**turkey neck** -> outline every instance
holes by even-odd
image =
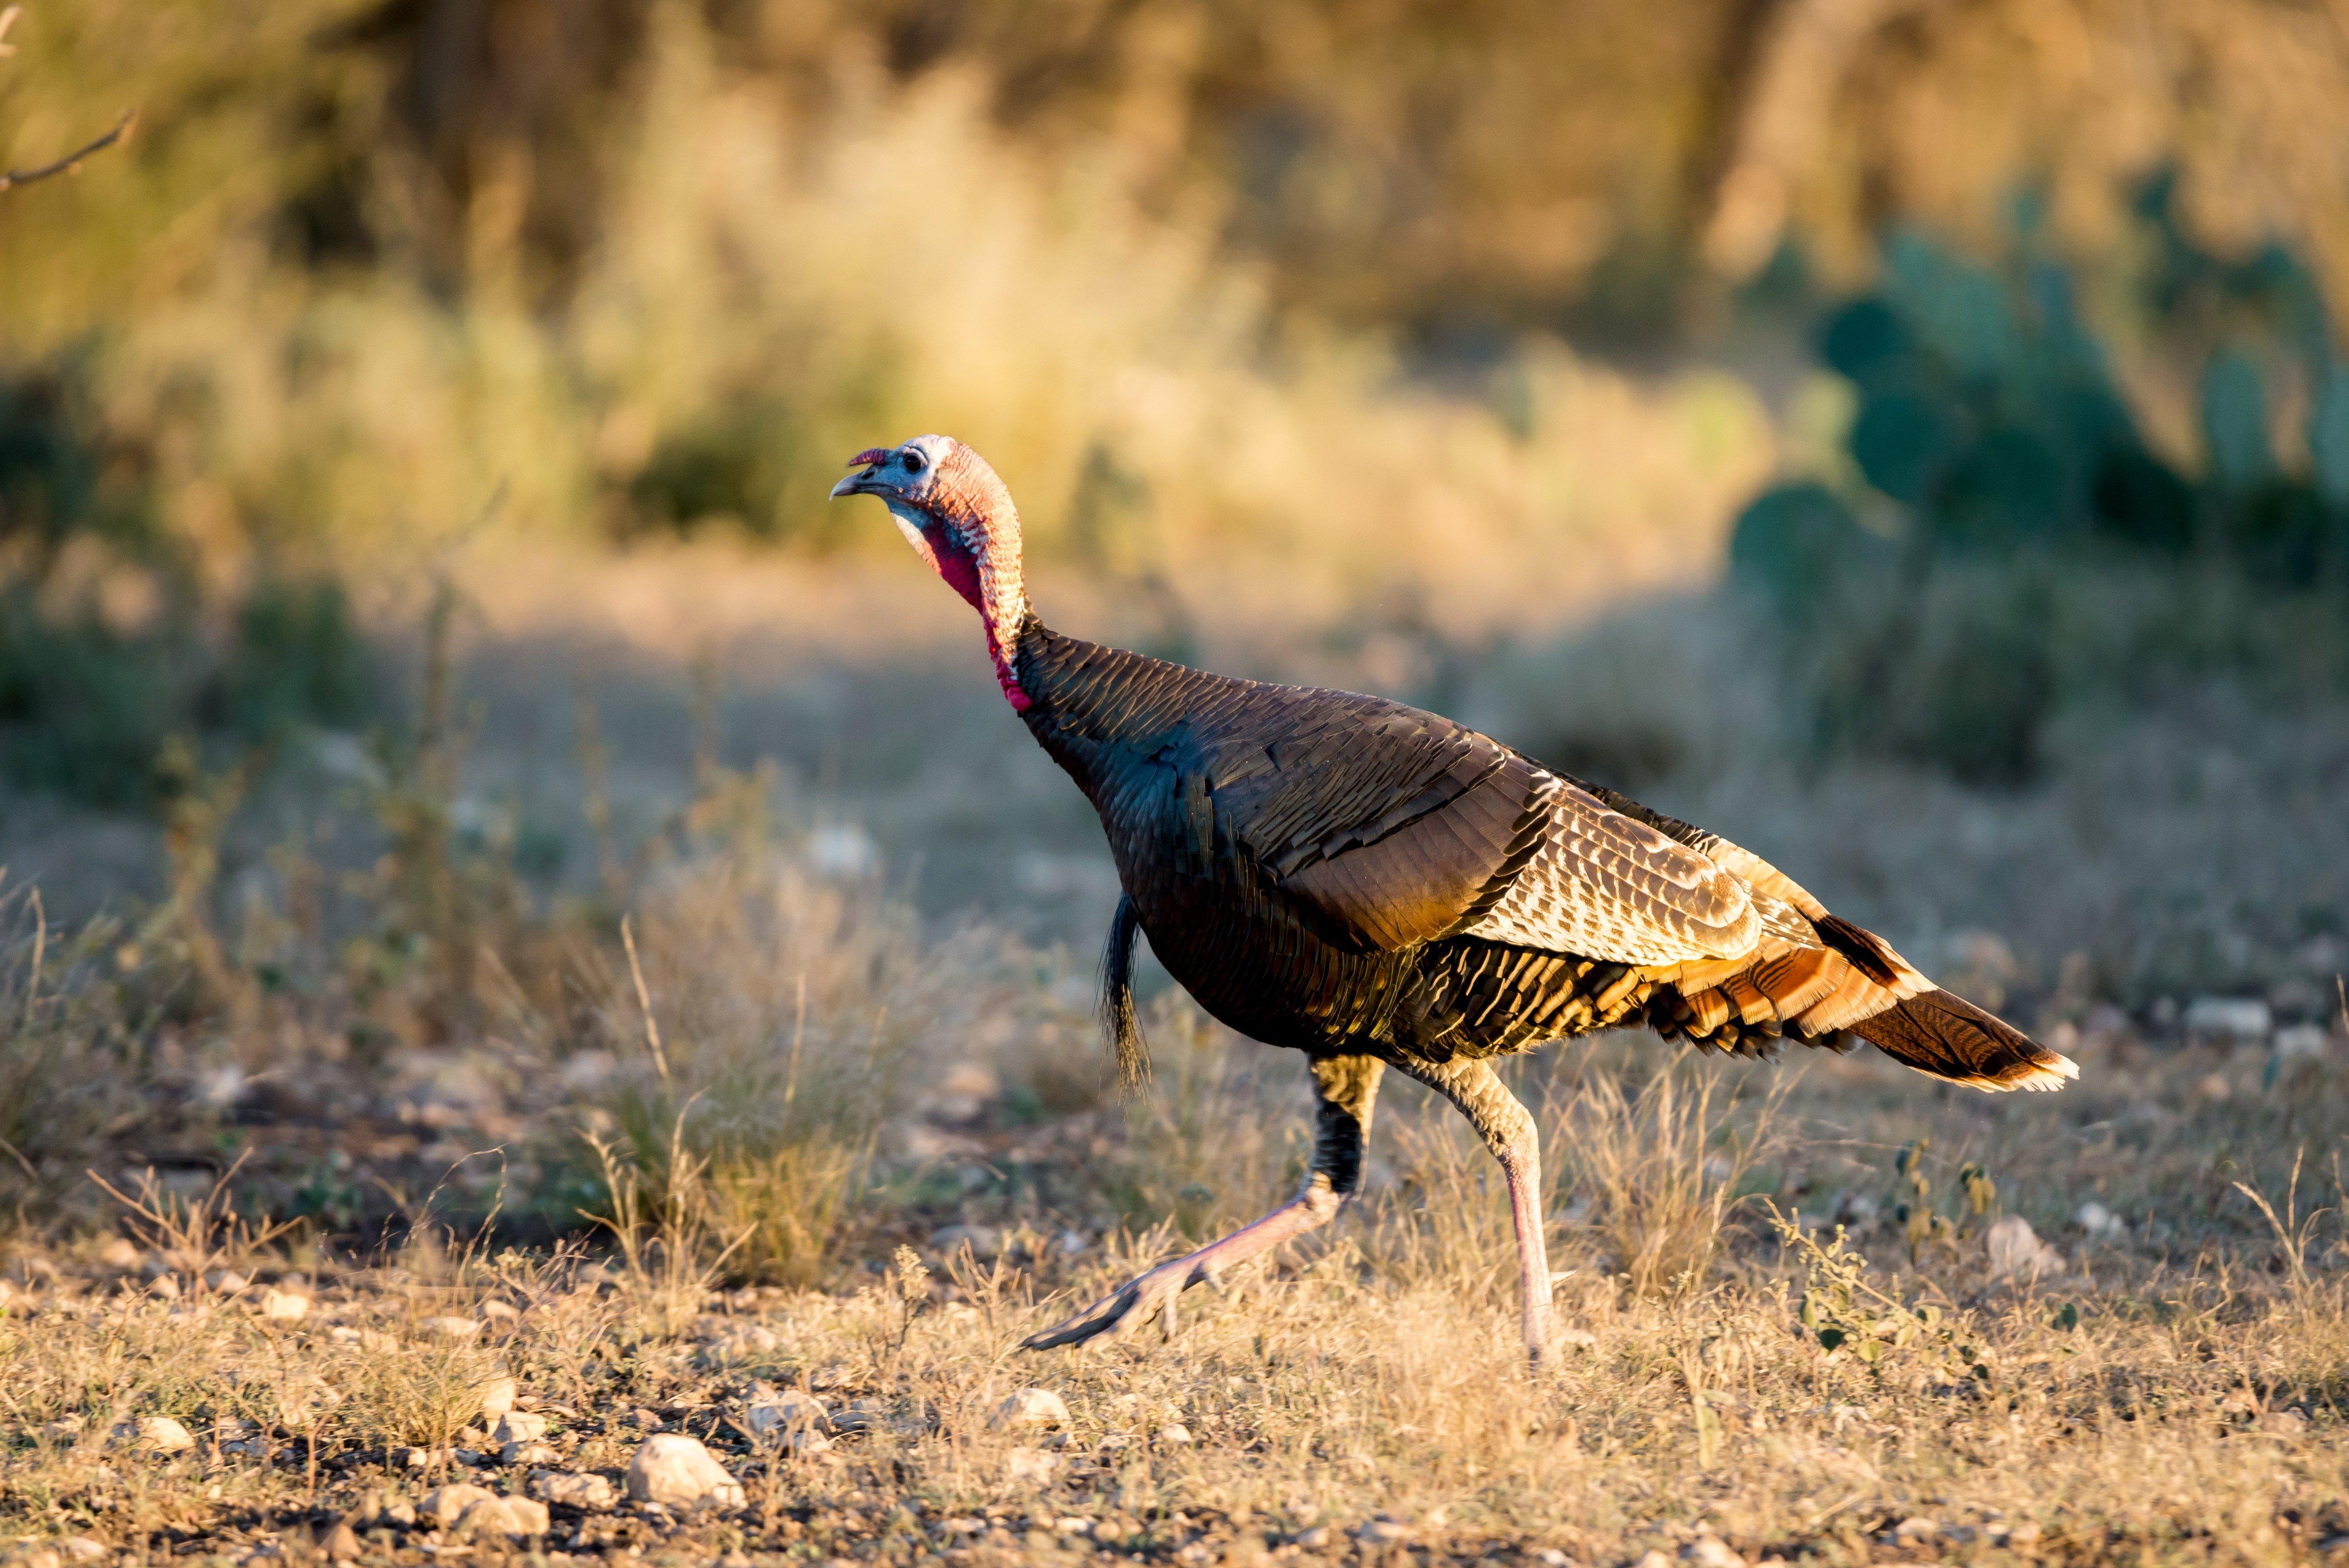
[[[1065,636],[1047,627],[1031,612],[1024,618],[1014,642],[1013,670],[1031,704],[1020,716],[1040,745],[1061,764],[1098,809],[1143,765],[1162,758],[1171,745],[1180,749],[1204,698],[1215,689],[1251,685],[1132,652]]]

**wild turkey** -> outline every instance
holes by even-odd
[[[1539,1357],[1552,1332],[1534,1120],[1493,1071],[1492,1058],[1564,1037],[1635,1023],[1723,1053],[1769,1054],[1783,1037],[1847,1049],[1847,1030],[1917,1070],[1985,1089],[2052,1088],[2077,1074],[2075,1064],[1930,982],[1874,934],[1837,919],[1792,880],[1751,852],[1599,786],[1569,777],[1444,717],[1373,696],[1229,678],[1061,635],[1038,619],[1022,587],[1019,522],[1009,490],[985,461],[957,440],[933,435],[860,453],[832,494],[879,496],[917,552],[978,611],[1003,696],[1099,811],[1123,890],[1109,938],[1105,1003],[1123,1068],[1142,1064],[1128,985],[1135,932],[1208,1013],[1252,1039],[1304,1052],[1319,1103],[1311,1169],[1299,1195],[1234,1234],[1147,1273],[1028,1344],[1040,1349],[1128,1330],[1159,1312],[1171,1330],[1180,1291],[1331,1218],[1360,1184],[1363,1146],[1382,1072],[1392,1067],[1442,1093],[1470,1119],[1506,1172],[1520,1261],[1526,1346]]]

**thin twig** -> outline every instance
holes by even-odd
[[[31,902],[36,923],[36,935],[29,975],[27,980],[25,1010],[28,1022],[36,1001],[46,952],[46,914],[39,890],[36,884],[32,890]]]
[[[38,1181],[38,1171],[16,1146],[5,1138],[0,1138],[0,1152],[4,1152],[13,1159],[30,1179]]]
[[[621,922],[621,931],[637,997],[643,1013],[647,1039],[657,1068],[664,1083],[670,1080],[670,1073],[628,918],[624,916]]]
[[[128,110],[112,129],[84,146],[50,163],[27,170],[0,172],[0,192],[76,170],[84,160],[128,138],[135,127],[138,118],[136,110]]]

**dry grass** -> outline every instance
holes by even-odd
[[[373,1491],[413,1497],[434,1478],[392,1461],[404,1446],[478,1449],[481,1389],[506,1374],[552,1422],[550,1467],[616,1472],[644,1434],[634,1411],[709,1440],[749,1484],[750,1507],[715,1519],[557,1510],[551,1550],[905,1557],[946,1549],[1209,1559],[1275,1549],[1299,1559],[1461,1558],[1545,1549],[1609,1563],[1714,1533],[1744,1554],[1971,1559],[2000,1547],[2039,1561],[2292,1560],[2349,1527],[2336,1400],[2349,1327],[2336,1216],[2281,1238],[2232,1191],[2091,1236],[2050,1219],[2098,1182],[2095,1119],[2122,1098],[2111,1074],[2076,1102],[1962,1099],[1874,1063],[1820,1063],[1786,1094],[1704,1099],[1764,1087],[1628,1041],[1558,1065],[1551,1109],[1564,1305],[1575,1342],[1557,1367],[1528,1374],[1512,1345],[1503,1206],[1427,1106],[1395,1104],[1377,1142],[1397,1164],[1334,1236],[1193,1305],[1177,1339],[1038,1358],[1011,1346],[1059,1308],[1174,1243],[1113,1231],[1082,1258],[910,1254],[861,1290],[686,1290],[639,1236],[609,1268],[423,1245],[368,1265],[263,1269],[317,1303],[298,1323],[264,1319],[248,1294],[157,1297],[134,1270],[117,1284],[65,1257],[60,1275],[15,1291],[0,1326],[1,1532],[230,1556],[294,1551]],[[1889,1148],[1921,1136],[1973,1148],[2063,1250],[2062,1273],[2032,1284],[1992,1279],[1979,1241],[1930,1251],[1911,1266],[1890,1222],[1858,1227],[1871,1285],[1896,1317],[1938,1327],[1885,1337],[1872,1357],[1826,1350],[1802,1320],[1821,1254],[1717,1224],[1740,1183],[1816,1212],[1894,1185]],[[1252,1065],[1161,1035],[1178,1094],[1187,1069],[1219,1079],[1227,1186],[1281,1185],[1282,1128],[1258,1124]],[[830,1452],[798,1456],[749,1439],[746,1405],[770,1382],[814,1389],[839,1424]],[[989,1418],[1006,1394],[1030,1382],[1061,1392],[1074,1414],[1067,1432],[1004,1432]],[[108,1452],[114,1424],[153,1413],[184,1421],[200,1447],[177,1460]],[[2131,1103],[2191,1100],[2200,1062],[2129,1083]],[[421,1528],[369,1539],[370,1558],[419,1562],[442,1542]],[[2345,1108],[2330,1085],[2302,1092],[2334,1140]],[[1661,1258],[1703,1255],[1651,1292]],[[491,1457],[473,1479],[521,1488]],[[1159,1146],[1146,1117],[1124,1157]]]

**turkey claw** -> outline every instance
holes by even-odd
[[[1081,1312],[1020,1342],[1023,1349],[1039,1350],[1082,1344],[1105,1336],[1112,1338],[1128,1333],[1159,1315],[1167,1338],[1173,1337],[1176,1326],[1175,1299],[1192,1279],[1187,1259],[1141,1274]]]

